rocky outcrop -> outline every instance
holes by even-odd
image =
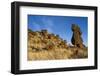
[[[44,60],[59,59],[67,59],[71,58],[72,53],[69,49],[68,51],[67,41],[62,39],[62,38],[59,37],[59,35],[55,35],[51,33],[50,32],[49,34],[47,30],[35,31],[35,32],[29,29],[28,32],[28,60]]]
[[[27,56],[28,60],[51,60],[64,59],[68,59],[83,58],[87,58],[88,56],[87,48],[85,49],[81,49],[82,46],[83,48],[83,42],[81,36],[82,33],[81,32],[79,27],[75,25],[72,26],[73,35],[72,40],[72,44],[75,46],[69,45],[68,45],[66,40],[63,40],[62,37],[61,39],[59,35],[56,35],[52,33],[50,33],[46,30],[37,31],[33,31],[29,29],[28,30],[28,58]],[[66,36],[67,38],[67,35]]]
[[[83,44],[83,40],[81,36],[82,34],[82,32],[79,26],[75,24],[72,24],[72,31],[73,33],[71,41],[74,46],[80,48],[84,48],[86,46]]]
[[[29,39],[28,39],[29,41],[28,41],[29,46],[27,47],[34,48],[34,51],[39,51],[40,50],[40,51],[46,49],[46,50],[52,50],[52,49],[56,49],[56,48],[64,48],[67,49],[67,41],[60,38],[59,35],[54,35],[54,34],[51,34],[47,32],[47,30],[36,31],[36,32],[33,32],[33,31],[29,30],[29,33],[28,34],[29,36],[28,37]],[[37,49],[35,49],[36,47]],[[37,49],[38,49],[38,50]]]

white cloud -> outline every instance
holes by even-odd
[[[50,32],[52,33],[53,31],[54,22],[51,20],[44,17],[42,20],[43,24],[43,25],[45,28],[46,29]]]
[[[51,19],[43,17],[40,21],[44,24],[41,25],[40,23],[36,22],[34,22],[32,23],[34,30],[38,30],[39,31],[43,29],[45,29],[49,31],[51,33],[53,33],[53,29],[54,23]],[[43,26],[43,27],[42,28],[42,26]]]
[[[35,22],[31,23],[33,24],[35,30],[40,30],[41,28],[39,24]]]

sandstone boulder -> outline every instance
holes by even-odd
[[[79,48],[84,48],[83,40],[81,36],[82,34],[82,32],[79,26],[75,24],[72,24],[72,28],[71,28],[73,33],[71,41],[71,43],[75,46]]]

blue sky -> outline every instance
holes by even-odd
[[[60,36],[61,38],[65,40],[69,43],[71,44],[72,32],[71,28],[72,24],[77,24],[80,28],[82,32],[82,37],[85,45],[88,45],[88,40],[87,42],[88,36],[88,18],[86,17],[82,17],[68,16],[53,16],[47,15],[49,16],[45,15],[28,15],[28,28],[34,31],[39,31],[43,29],[47,29],[50,33],[53,33]]]

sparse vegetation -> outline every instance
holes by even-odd
[[[48,32],[47,30],[35,31],[35,32],[29,29],[28,30],[28,60],[48,60],[63,59],[71,59],[75,58],[73,59],[80,58],[87,58],[88,56],[87,47],[83,49],[82,47],[82,49],[77,47],[77,48],[73,46],[69,45],[71,46],[68,45],[66,40],[63,40],[63,39],[58,36],[60,35],[56,35],[48,33]]]

